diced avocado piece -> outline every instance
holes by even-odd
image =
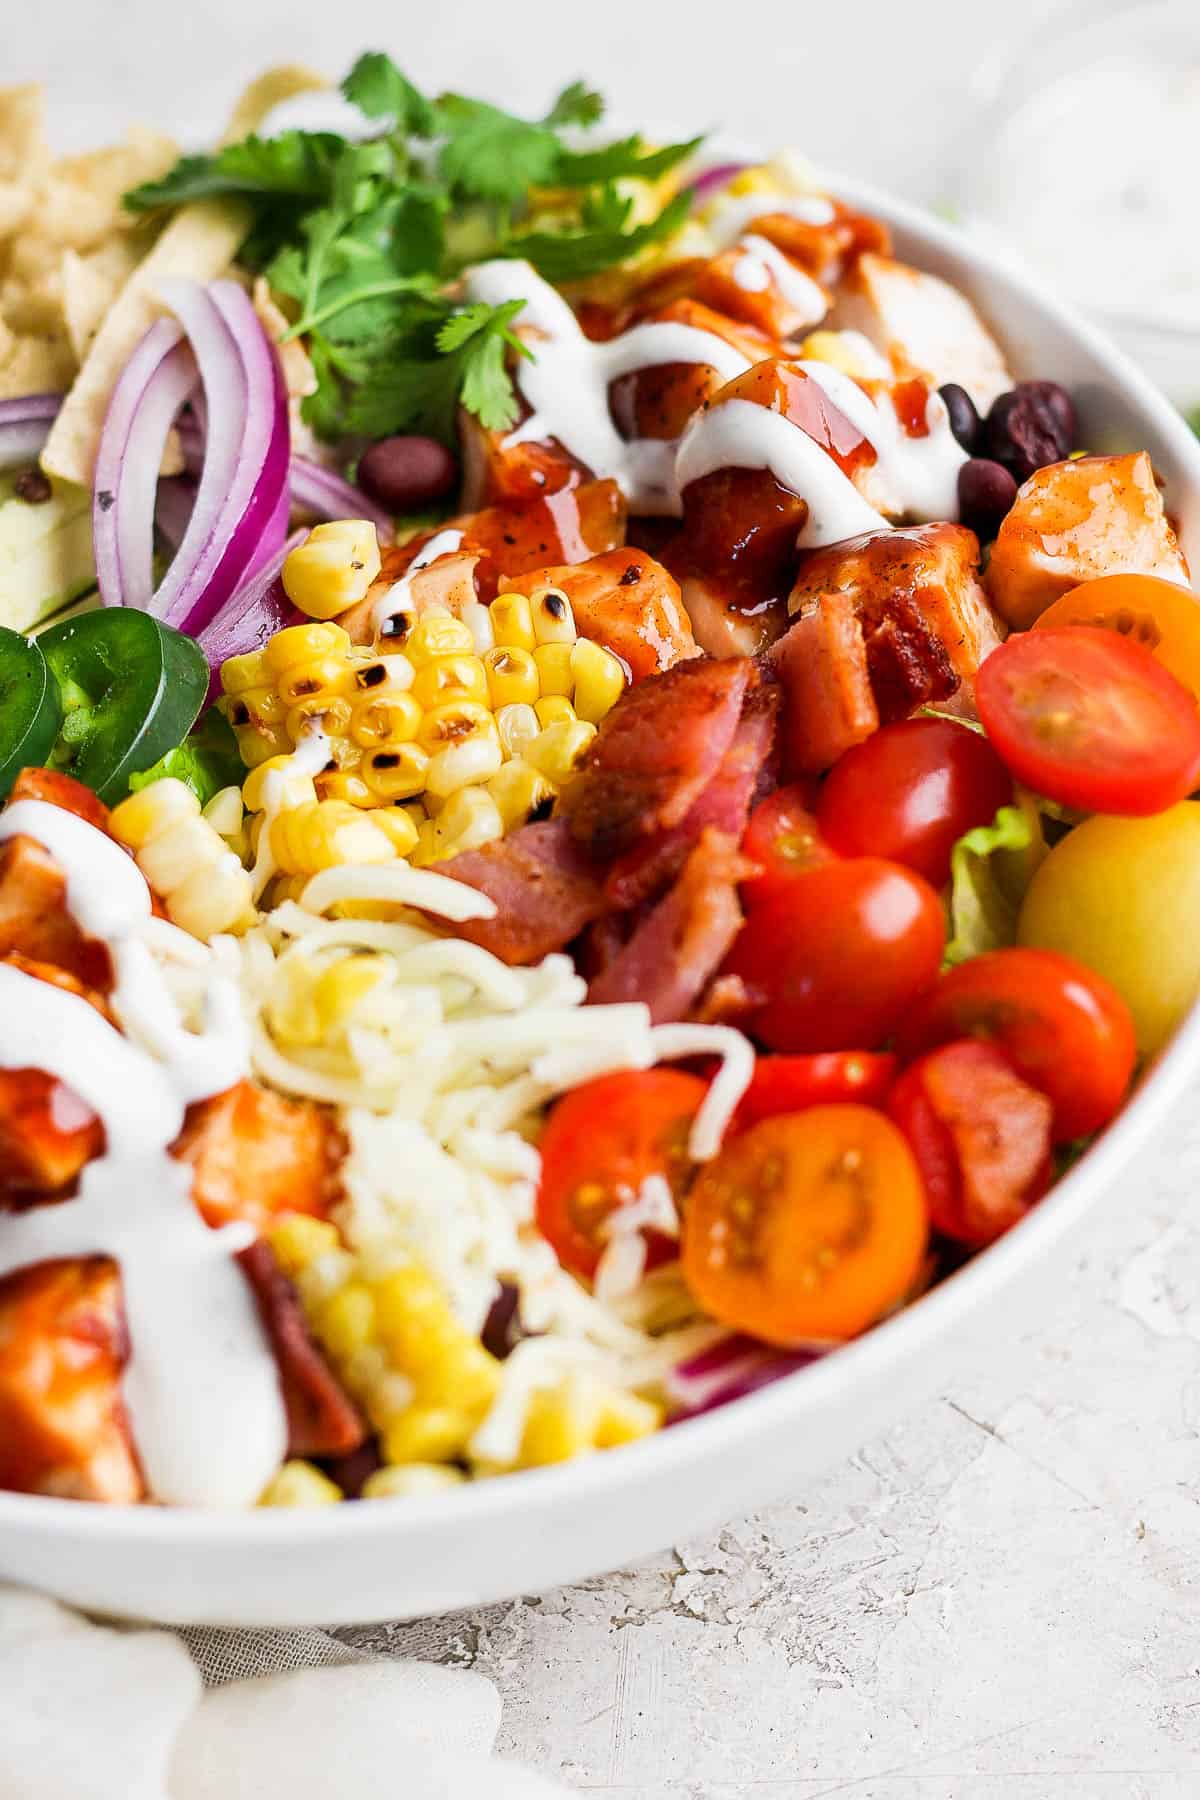
[[[50,497],[40,501],[26,501],[16,492],[19,474],[0,476],[0,625],[24,631],[73,600],[95,583],[90,493],[84,488],[52,478]]]

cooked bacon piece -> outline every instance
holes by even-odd
[[[1187,584],[1188,568],[1164,509],[1149,456],[1142,451],[1131,455],[1086,457],[1050,465],[1036,472],[1021,488],[993,546],[984,582],[995,608],[1013,628],[1027,629],[1054,600],[1081,583],[1109,573],[1139,573]]]
[[[563,791],[557,806],[576,843],[596,862],[608,862],[643,841],[680,825],[720,768],[738,725],[751,677],[751,665],[744,661],[717,662],[695,658],[629,688],[605,718],[576,775]]]
[[[782,735],[784,766],[789,774],[819,773],[830,767],[846,750],[869,737],[881,722],[869,679],[862,624],[853,601],[845,592],[823,595],[792,626],[769,655],[784,692]]]
[[[934,387],[953,382],[964,387],[981,410],[986,410],[997,396],[1013,386],[1002,350],[966,296],[941,278],[884,256],[863,254],[841,288],[832,323],[837,328],[860,330],[889,361],[898,377],[922,376]]]
[[[716,310],[752,327],[776,343],[815,328],[825,316],[829,302],[823,287],[796,263],[792,277],[782,282],[771,262],[757,255],[752,247],[737,245],[710,260],[699,268],[692,291],[697,298]]]
[[[277,1361],[288,1426],[288,1452],[289,1456],[344,1455],[357,1450],[367,1437],[367,1427],[328,1364],[308,1328],[295,1288],[281,1269],[269,1245],[261,1239],[236,1257],[255,1295],[262,1322]]]
[[[193,1198],[208,1223],[215,1226],[242,1219],[262,1229],[284,1211],[324,1215],[338,1197],[337,1176],[343,1145],[331,1118],[311,1101],[286,1099],[245,1079],[226,1092],[190,1107],[183,1132],[172,1147],[172,1154],[193,1166]]]
[[[634,682],[696,655],[697,648],[675,579],[645,551],[620,547],[576,564],[552,565],[525,572],[518,578],[502,578],[499,592],[518,590],[528,592],[539,586],[557,586],[569,597],[580,634],[604,644],[626,663]]]
[[[531,964],[569,943],[606,909],[598,872],[573,841],[565,821],[556,819],[529,823],[504,838],[452,858],[438,866],[437,872],[464,882],[489,896],[497,904],[496,918],[455,924],[455,934],[482,946],[510,965]]]
[[[706,828],[690,852],[676,884],[637,927],[626,946],[588,988],[590,1004],[641,1001],[648,1006],[654,1025],[684,1019],[724,958],[741,928],[743,919],[736,884],[753,869],[737,851],[735,839]]]
[[[974,534],[958,524],[935,523],[870,534],[810,554],[803,562],[789,600],[789,612],[803,614],[823,595],[837,592],[849,595],[862,622],[873,689],[882,719],[888,721],[927,701],[945,701],[962,683],[964,704],[970,706],[974,674],[1000,640],[1001,632],[978,578],[979,546]]]
[[[120,1391],[121,1372],[128,1354],[118,1275],[114,1263],[99,1257],[42,1264],[0,1280],[0,1489],[114,1503],[131,1503],[143,1498],[144,1486],[126,1422]]]
[[[746,229],[765,238],[783,251],[815,279],[827,286],[835,285],[864,253],[889,253],[891,244],[887,227],[879,220],[855,211],[841,201],[829,199],[832,217],[821,223],[810,222],[788,212],[770,212],[770,196],[763,195],[765,213],[753,219]]]
[[[33,767],[20,770],[9,795],[10,804],[25,799],[39,800],[73,813],[109,836],[110,811],[91,789],[61,771]]]
[[[612,864],[605,881],[605,896],[612,905],[626,910],[658,892],[676,876],[703,831],[710,827],[739,842],[746,827],[750,807],[766,780],[768,784],[781,691],[755,668],[751,670],[743,709],[732,740],[714,776],[680,824],[645,841]]]
[[[105,945],[84,935],[66,907],[66,880],[54,857],[33,838],[20,834],[0,844],[0,959],[15,954],[66,971],[88,988],[107,990],[112,984],[111,960]]]

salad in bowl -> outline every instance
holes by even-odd
[[[886,223],[831,193],[799,158],[718,163],[701,143],[604,137],[598,97],[575,83],[535,122],[454,93],[431,99],[373,52],[342,83],[351,131],[270,130],[269,113],[316,78],[275,70],[248,89],[220,146],[196,156],[147,131],[91,158],[51,159],[33,89],[0,92],[0,1488],[123,1506],[290,1508],[419,1496],[619,1448],[804,1370],[921,1297],[1024,1220],[1119,1110],[1194,1001],[1200,965],[1190,930],[1164,944],[1162,895],[1181,921],[1200,912],[1200,618],[1172,509],[1146,448],[1089,446],[1061,370],[1011,366],[1003,326],[942,275],[898,259]]]

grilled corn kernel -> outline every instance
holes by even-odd
[[[573,612],[568,598],[560,589],[548,588],[537,591],[531,598],[532,621],[535,638],[538,644],[569,644],[575,641],[577,634]]]
[[[110,826],[120,842],[136,852],[174,826],[199,817],[201,812],[199,801],[190,788],[177,780],[164,780],[151,784],[121,802],[112,812]]]
[[[370,815],[337,800],[305,803],[279,812],[270,823],[270,846],[280,871],[290,875],[309,874],[340,865],[376,864],[394,859],[395,851],[390,839],[374,825]]]
[[[283,726],[265,730],[255,728],[240,730],[235,729],[239,756],[246,767],[252,770],[290,750],[291,745]]]
[[[346,659],[335,654],[323,654],[293,661],[279,676],[276,690],[284,708],[290,708],[310,697],[348,692],[353,686],[353,672]]]
[[[324,800],[330,799],[342,801],[354,806],[366,809],[375,807],[378,803],[377,796],[358,771],[333,770],[324,772],[315,778],[314,783],[317,798]]]
[[[439,858],[448,858],[504,836],[505,824],[496,802],[483,787],[467,786],[453,793],[438,816],[435,839]]]
[[[260,686],[249,689],[234,697],[225,696],[221,704],[223,711],[235,729],[248,725],[268,728],[283,723],[287,707],[275,688],[270,686]]]
[[[362,778],[379,802],[392,802],[412,798],[425,788],[431,758],[428,752],[412,742],[397,742],[391,746],[370,751],[364,758],[361,767]]]
[[[283,1271],[292,1277],[325,1254],[341,1247],[337,1228],[325,1221],[304,1214],[284,1214],[272,1224],[269,1234],[270,1245]]]
[[[346,656],[351,648],[350,638],[342,627],[327,622],[287,627],[272,636],[261,652],[262,664],[270,679],[277,680],[291,665],[322,656]]]
[[[431,756],[426,774],[426,790],[436,798],[445,799],[465,785],[485,782],[501,769],[503,758],[498,738],[494,733],[489,736],[480,734],[452,743]]]
[[[412,1497],[438,1493],[462,1484],[467,1480],[463,1471],[451,1465],[413,1462],[408,1464],[381,1468],[368,1477],[361,1488],[361,1497],[366,1500]]]
[[[515,591],[498,595],[489,608],[496,645],[533,651],[537,641],[534,630],[532,609],[528,597]]]
[[[512,703],[499,709],[496,714],[496,725],[505,757],[520,757],[526,745],[534,740],[541,727],[532,704]]]
[[[270,776],[277,773],[282,777],[284,804],[295,805],[315,798],[315,790],[311,778],[296,773],[293,768],[291,753],[272,757],[254,769],[243,784],[242,795],[247,812],[258,813],[264,808]]]
[[[596,728],[580,720],[555,722],[542,730],[524,752],[525,759],[557,786],[562,786],[569,780],[582,756],[596,735]]]
[[[450,702],[469,701],[486,704],[488,699],[488,683],[483,663],[475,654],[457,653],[429,658],[421,665],[414,680],[413,696],[422,707],[431,709]]]
[[[387,1464],[424,1463],[451,1460],[461,1453],[472,1432],[474,1422],[456,1408],[412,1406],[380,1429],[380,1448]]]
[[[557,793],[554,785],[520,756],[507,761],[487,783],[487,791],[498,808],[505,832],[510,831],[527,822],[537,809],[553,799]]]
[[[535,702],[534,710],[540,729],[559,722],[576,720],[577,714],[571,701],[562,695],[548,695]]]
[[[570,698],[573,689],[572,644],[554,642],[538,645],[533,654],[538,673],[540,694],[544,697],[558,695]]]
[[[263,653],[258,651],[226,659],[220,666],[220,679],[224,693],[228,695],[239,695],[267,683]]]
[[[219,846],[219,856],[227,854],[224,846],[200,815],[199,805],[194,795],[185,789],[195,810],[184,817],[170,819],[160,831],[142,845],[138,852],[138,864],[151,887],[164,896],[168,895],[191,875],[197,867],[206,865],[212,859],[214,843]]]
[[[404,647],[406,655],[416,669],[432,659],[445,656],[474,654],[474,641],[468,626],[447,613],[429,612],[420,617],[408,637]]]
[[[494,714],[483,703],[472,701],[455,701],[429,710],[423,716],[417,731],[417,741],[431,753],[478,738],[488,740],[498,738]]]
[[[315,1311],[315,1326],[322,1343],[336,1359],[344,1359],[373,1342],[376,1322],[376,1309],[373,1294],[365,1283],[351,1281],[336,1289]]]
[[[527,1466],[540,1466],[569,1460],[594,1448],[595,1431],[600,1411],[600,1396],[597,1385],[577,1378],[564,1380],[553,1388],[535,1393],[529,1406],[519,1454],[520,1464]]]
[[[284,1464],[261,1494],[258,1504],[262,1507],[310,1507],[334,1504],[343,1500],[344,1496],[340,1488],[313,1464],[302,1460],[293,1460]]]
[[[513,646],[501,645],[491,649],[483,659],[490,705],[495,709],[517,704],[531,704],[538,698],[540,691],[538,670],[532,652]]]
[[[368,749],[405,743],[415,738],[422,722],[423,714],[421,706],[409,691],[378,691],[358,701],[352,712],[349,730],[353,741],[364,749]]]
[[[474,601],[465,606],[462,613],[462,620],[470,632],[476,654],[482,657],[495,645],[495,636],[489,607]]]
[[[808,335],[801,345],[800,354],[804,359],[822,362],[853,378],[859,379],[870,378],[875,372],[856,349],[855,335],[833,330],[818,330]]]
[[[363,599],[380,571],[381,561],[375,526],[370,521],[344,520],[315,525],[304,542],[289,554],[282,567],[282,581],[289,599],[307,616],[326,621]]]
[[[167,915],[181,928],[205,942],[220,933],[241,931],[253,922],[255,914],[252,879],[233,850],[226,850],[221,860],[202,863],[166,897]]]
[[[418,826],[397,806],[377,807],[372,814],[372,821],[390,840],[397,856],[407,856],[417,844]]]
[[[439,851],[435,821],[429,819],[418,827],[417,842],[409,858],[412,865],[418,868],[425,867],[439,860]]]
[[[368,693],[382,688],[390,692],[399,692],[411,688],[416,673],[408,657],[399,652],[371,657],[356,664],[353,670],[353,684],[357,692]]]
[[[241,790],[236,784],[220,789],[204,806],[202,815],[224,840],[234,837],[242,830],[244,811]]]
[[[651,1434],[659,1428],[663,1421],[663,1408],[657,1404],[620,1389],[606,1389],[595,1431],[596,1447],[602,1449],[615,1447]]]
[[[345,735],[349,728],[353,706],[347,696],[321,692],[300,701],[290,708],[286,716],[286,730],[293,744],[297,744],[312,726],[318,725],[332,741]]]
[[[622,694],[625,684],[624,671],[616,656],[602,646],[586,638],[579,638],[572,647],[571,660],[574,707],[579,717],[592,724],[599,724]]]

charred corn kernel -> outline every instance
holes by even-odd
[[[572,656],[572,646],[567,643],[556,642],[538,645],[533,654],[538,674],[541,697],[556,696],[570,697],[573,689]]]
[[[445,656],[474,654],[474,642],[469,627],[460,620],[447,613],[428,612],[418,619],[407,639],[404,652],[415,668],[419,668],[432,659]]]
[[[260,653],[268,678],[276,681],[291,665],[324,656],[346,656],[352,647],[349,635],[342,627],[329,622],[287,627],[273,635]]]
[[[525,703],[513,703],[502,707],[496,712],[496,725],[505,757],[518,757],[522,755],[525,747],[537,736],[541,727],[533,706]]]
[[[450,702],[467,701],[486,704],[488,697],[488,684],[483,662],[473,653],[458,653],[431,657],[422,664],[416,674],[413,686],[413,696],[423,708],[431,709]]]
[[[527,596],[515,592],[499,594],[490,606],[491,621],[496,645],[533,651],[536,641],[531,604]]]
[[[596,735],[596,727],[579,720],[556,722],[543,729],[524,751],[525,759],[557,786],[562,786],[570,779],[578,762]]]
[[[376,864],[394,859],[396,853],[389,837],[375,826],[370,815],[342,802],[331,800],[310,802],[282,810],[270,823],[270,846],[279,870],[288,875],[312,874],[326,868],[344,865]]]
[[[487,783],[487,791],[498,809],[505,831],[510,831],[527,822],[536,810],[555,797],[556,789],[550,781],[522,758],[516,757],[507,761]]]
[[[531,598],[530,603],[535,640],[539,644],[568,644],[574,642],[577,634],[573,612],[566,594],[556,588],[539,589]]]
[[[466,1477],[463,1471],[451,1465],[413,1462],[407,1464],[381,1468],[368,1477],[362,1486],[361,1495],[364,1500],[415,1497],[442,1492],[465,1483]]]
[[[261,650],[226,659],[221,665],[219,673],[223,692],[228,695],[239,695],[256,688],[268,685],[264,657]]]
[[[373,1342],[376,1322],[376,1309],[373,1294],[364,1282],[350,1281],[337,1289],[320,1305],[315,1317],[315,1326],[323,1345],[336,1359],[344,1359]]]
[[[586,638],[579,638],[572,647],[571,662],[574,707],[578,716],[589,723],[598,725],[611,709],[623,691],[625,684],[624,670],[616,656],[602,646]]]
[[[538,670],[532,652],[515,646],[499,645],[488,652],[483,659],[489,700],[494,709],[520,704],[531,704],[538,698],[540,691]]]
[[[325,1221],[304,1214],[284,1214],[272,1224],[269,1234],[270,1245],[284,1272],[293,1276],[321,1256],[340,1247],[340,1238],[336,1227]]]
[[[322,692],[299,701],[290,708],[286,716],[286,730],[293,744],[297,744],[312,726],[317,725],[334,741],[345,735],[349,728],[352,714],[352,703],[346,696]]]
[[[317,798],[339,800],[363,809],[374,808],[378,803],[377,796],[358,771],[324,771],[313,780]]]
[[[409,691],[381,691],[359,699],[351,715],[349,731],[354,742],[366,750],[408,742],[417,736],[423,717],[422,707]]]
[[[354,684],[354,671],[345,658],[327,654],[297,660],[280,673],[277,684],[277,694],[285,708],[291,708],[299,702],[312,697],[345,693],[351,690]]]
[[[435,797],[445,799],[466,785],[485,782],[501,769],[503,758],[498,736],[477,735],[451,744],[431,756],[426,774],[426,790]]]
[[[397,742],[392,746],[369,751],[361,766],[361,777],[376,798],[376,804],[409,799],[422,792],[426,785],[431,760],[427,751],[412,742]]]
[[[438,817],[436,828],[436,842],[439,858],[447,858],[478,847],[503,836],[505,827],[503,818],[495,801],[484,788],[477,786],[462,787],[450,797]]]
[[[577,714],[571,701],[562,695],[548,695],[535,702],[534,710],[540,729],[559,722],[576,720]]]
[[[326,621],[363,599],[380,571],[381,561],[375,525],[370,521],[344,520],[319,524],[311,529],[305,541],[289,554],[282,567],[283,588],[295,606],[312,618]]]
[[[258,1506],[300,1508],[336,1504],[344,1499],[343,1492],[335,1483],[313,1464],[302,1460],[292,1460],[284,1464],[260,1496]]]
[[[246,725],[269,728],[283,723],[287,709],[285,704],[274,687],[262,686],[245,690],[241,695],[223,697],[220,703],[221,709],[235,730]]]
[[[405,812],[394,806],[377,807],[372,814],[372,821],[390,840],[397,856],[408,856],[417,843],[418,828]]]
[[[246,768],[253,770],[292,748],[283,726],[265,730],[254,728],[243,730],[235,729],[239,755]]]
[[[455,701],[429,710],[422,717],[417,734],[417,741],[431,753],[475,739],[497,739],[497,728],[493,713],[483,703],[472,701]]]
[[[165,779],[151,784],[121,802],[112,812],[110,825],[118,840],[136,852],[177,824],[201,816],[200,803],[192,790],[183,783],[173,779]]]
[[[437,861],[439,857],[439,850],[435,822],[431,818],[418,828],[416,844],[408,859],[415,868],[425,867]]]
[[[242,795],[246,809],[252,813],[259,813],[265,805],[267,791],[271,775],[277,773],[282,777],[282,804],[295,805],[315,799],[315,788],[311,778],[295,771],[290,753],[273,757],[256,768],[243,784]]]
[[[224,839],[232,838],[240,832],[243,824],[244,811],[241,790],[236,784],[220,789],[204,806],[202,815]]]
[[[396,650],[405,650],[417,622],[417,614],[413,610],[403,608],[386,616],[378,630],[379,641]]]
[[[462,620],[470,632],[476,654],[482,657],[494,646],[495,638],[490,609],[481,603],[475,602],[463,607]]]
[[[384,688],[390,692],[400,692],[411,688],[415,673],[413,665],[407,656],[397,652],[383,655],[372,656],[356,665],[353,670],[353,683],[357,692],[365,693]]]

